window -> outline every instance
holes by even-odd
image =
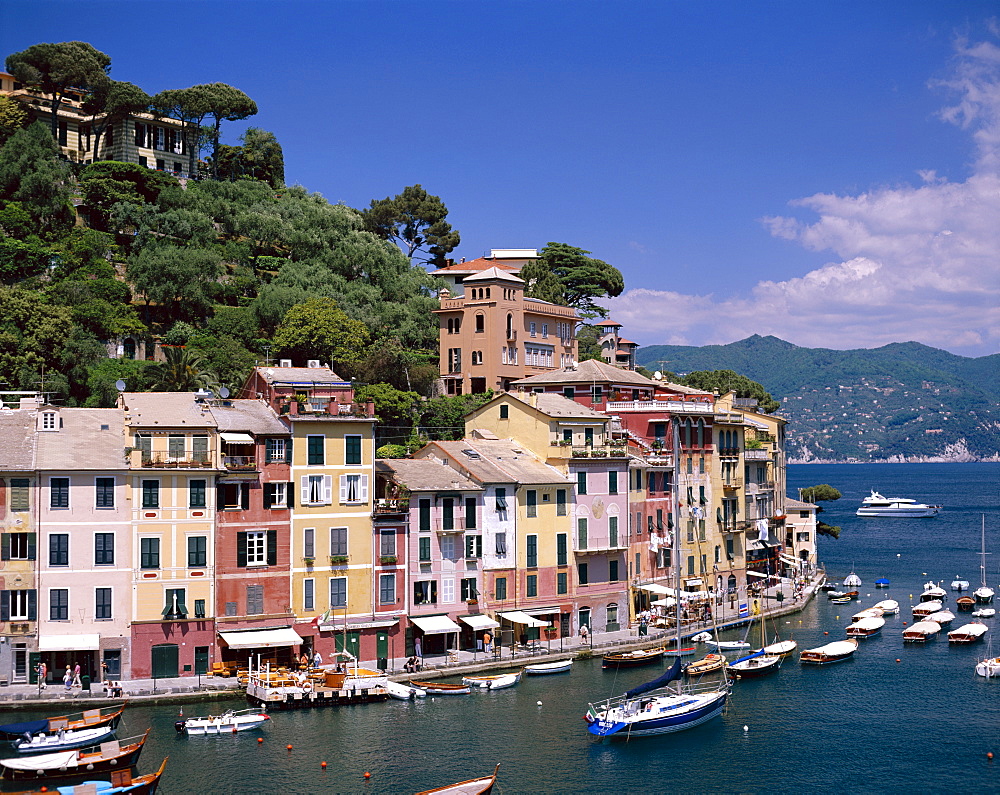
[[[568,562],[568,552],[567,533],[560,533],[556,535],[557,547],[557,566],[565,566]]]
[[[68,589],[51,589],[49,593],[49,618],[53,621],[68,621]]]
[[[57,416],[55,412],[44,412],[41,416],[41,430],[57,430]]]
[[[536,337],[536,323],[532,321],[532,322],[529,323],[529,332],[531,337]]]
[[[465,529],[477,529],[477,502],[476,498],[465,498]]]
[[[303,532],[303,556],[307,558],[315,558],[315,528],[305,528]]]
[[[431,503],[430,499],[419,499],[419,507],[418,528],[420,532],[429,532],[431,528]]]
[[[497,577],[494,584],[495,586],[495,598],[498,600],[507,600],[507,577]]]
[[[303,607],[305,611],[311,611],[315,609],[315,581],[312,579],[305,579],[303,582]]]
[[[557,516],[563,516],[567,515],[567,493],[565,489],[559,489],[556,491],[556,495],[557,511],[556,509]]]
[[[7,621],[28,620],[33,621],[37,619],[36,598],[36,590],[20,590],[0,591],[0,620]]]
[[[204,463],[208,462],[209,458],[208,451],[208,435],[195,435],[191,437],[192,445],[191,457],[193,461]]]
[[[608,491],[609,495],[618,495],[618,471],[609,471],[608,474]]]
[[[537,550],[537,542],[538,536],[534,534],[526,535],[526,566],[531,567],[537,567],[538,563]]]
[[[69,508],[69,477],[54,477],[50,479],[50,507],[56,509]]]
[[[506,489],[497,487],[495,491],[496,501],[496,509],[498,512],[507,510],[506,493]]]
[[[578,583],[581,585],[585,585],[589,584],[588,563],[577,563],[578,571]]]
[[[382,530],[379,534],[379,554],[382,556],[396,556],[396,532],[393,530]]]
[[[362,462],[362,436],[358,435],[349,435],[345,437],[345,464],[350,465],[360,465]]]
[[[30,481],[26,478],[12,478],[10,482],[10,508],[12,512],[24,512],[29,510],[29,491]]]
[[[473,578],[463,578],[460,583],[461,591],[461,601],[478,600],[478,592],[476,578],[472,577]]]
[[[201,479],[189,480],[188,489],[188,502],[189,508],[207,508],[207,499],[206,495],[207,489],[207,484],[206,480]]]
[[[168,437],[168,459],[174,461],[183,460],[185,456],[185,437],[181,434],[170,434]]]
[[[330,579],[330,608],[347,608],[347,577],[336,577]]]
[[[343,556],[348,555],[348,540],[347,536],[348,528],[331,528],[330,533],[330,555]]]
[[[140,538],[140,568],[145,569],[158,569],[160,566],[160,540],[157,538]]]
[[[431,541],[430,537],[420,537],[418,540],[418,560],[421,562],[429,562],[431,559]]]
[[[442,559],[447,560],[456,560],[456,541],[454,536],[442,536],[439,541],[439,546]]]
[[[115,537],[113,533],[95,533],[95,565],[113,565],[115,561],[114,546],[115,548]]]
[[[499,407],[499,419],[509,419],[509,406],[506,404],[501,404]]]
[[[620,579],[619,572],[619,561],[615,559],[609,561],[609,581],[617,581]]]
[[[207,566],[207,536],[191,536],[187,538],[188,567],[203,567]]]
[[[302,477],[301,482],[302,493],[301,494],[301,502],[306,505],[315,505],[330,504],[332,501],[332,476],[328,475],[308,475]]]
[[[437,604],[437,583],[434,579],[429,581],[418,581],[414,582],[414,604],[420,605],[423,604]]]
[[[475,333],[483,333],[485,330],[485,316],[481,313],[477,313],[475,316]]]
[[[246,615],[260,615],[264,613],[264,597],[262,584],[246,584]]]
[[[609,546],[613,548],[619,546],[618,535],[618,516],[609,516],[608,520],[609,536]]]
[[[544,322],[541,326],[541,333],[543,338],[547,338],[548,336],[548,324]]]
[[[97,477],[95,481],[95,508],[115,508],[115,479],[112,477]]]
[[[476,559],[482,557],[482,536],[478,535],[465,535],[465,559]]]
[[[69,534],[51,534],[49,537],[49,566],[67,566],[69,563],[68,558]]]
[[[36,560],[36,533],[18,532],[16,533],[2,533],[2,546],[0,546],[0,560]]]
[[[442,530],[454,530],[454,500],[451,498],[445,498],[442,502]]]
[[[289,484],[285,482],[272,482],[264,484],[264,508],[269,509],[285,509],[290,507],[289,500],[290,493]]]
[[[161,613],[161,617],[170,620],[182,619],[187,617],[188,611],[186,604],[186,590],[183,588],[165,589],[165,606]]]
[[[495,537],[495,552],[498,557],[506,557],[507,553],[506,533],[497,533]]]
[[[112,619],[112,588],[100,587],[95,589],[95,620],[108,620]]]
[[[591,386],[591,395],[592,403],[603,403],[603,389],[601,385],[595,385],[597,384]]]
[[[196,599],[194,603],[195,607],[195,618],[206,618],[206,599]]]
[[[145,509],[156,509],[160,508],[159,493],[160,484],[158,480],[142,480],[141,484],[142,494],[142,503],[141,507]]]
[[[634,526],[636,535],[641,536],[643,531],[642,520],[642,516],[641,512],[635,512],[635,524]]]
[[[537,516],[537,490],[527,490],[526,495],[526,514],[529,518]]]
[[[265,453],[267,462],[280,462],[288,460],[286,455],[288,447],[284,438],[268,438],[265,442]]]
[[[218,510],[247,510],[249,507],[249,483],[221,483],[218,488]]]
[[[307,437],[307,465],[324,465],[325,461],[324,447],[325,445],[325,437],[321,435],[311,435]]]
[[[577,493],[581,495],[587,495],[587,471],[577,471]]]
[[[460,373],[462,369],[461,358],[462,348],[448,348],[448,373]]]
[[[379,602],[384,605],[391,604],[395,604],[396,600],[396,578],[395,574],[382,574],[379,578]]]
[[[575,397],[575,387],[563,387],[563,396],[572,401]]]
[[[526,597],[534,597],[538,595],[538,576],[533,574],[526,576]]]
[[[363,503],[368,501],[368,475],[353,474],[340,476],[340,503]]]
[[[568,576],[567,572],[557,572],[557,594],[562,595],[568,593]]]
[[[577,519],[577,550],[588,550],[588,521],[586,517],[582,517]]]
[[[141,452],[141,457],[143,462],[147,462],[151,461],[152,455],[152,439],[149,435],[141,434],[135,434],[134,447]]]

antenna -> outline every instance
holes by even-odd
[[[115,382],[116,389],[120,392],[124,392],[127,386],[125,380],[120,379]]]
[[[219,394],[222,399],[227,399],[231,395],[230,390],[224,386],[219,389]]]

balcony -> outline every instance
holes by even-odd
[[[226,470],[232,472],[254,472],[258,470],[258,467],[255,456],[233,456],[227,455],[223,457],[223,465]]]
[[[733,478],[728,481],[722,484],[724,490],[737,490],[743,488],[743,478]]]
[[[721,447],[721,445],[718,449],[718,454],[722,457],[738,457],[740,452],[740,447]]]
[[[517,329],[511,329],[506,332],[506,339],[509,341],[517,341]]]
[[[464,524],[460,517],[456,517],[454,521],[450,523],[446,523],[439,519],[432,521],[432,528],[435,533],[446,534],[462,534],[467,531],[462,525]],[[474,531],[474,528],[469,529]]]
[[[409,498],[389,498],[385,499],[376,499],[373,513],[376,515],[399,514],[407,513],[409,510]]]
[[[618,458],[624,459],[628,457],[627,447],[619,445],[611,446],[592,447],[588,446],[582,447],[573,447],[571,454],[572,458],[588,458],[595,459]]]
[[[128,452],[137,454],[130,460],[134,467],[136,459],[141,463],[141,468],[213,468],[212,455],[205,451],[185,451],[181,453],[171,453],[163,451],[144,452],[133,448],[127,448]]]
[[[714,416],[714,403],[705,403],[682,401],[612,401],[607,404],[606,411],[611,412],[621,411],[632,412],[662,412],[668,414],[676,414]]]
[[[744,459],[748,461],[766,461],[771,459],[771,451],[767,449],[746,449],[744,452]]]
[[[575,539],[573,551],[576,554],[601,554],[605,553],[623,551],[628,549],[627,538],[622,535],[615,537],[610,537],[579,539]]]

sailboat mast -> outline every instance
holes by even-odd
[[[674,524],[671,541],[675,586],[675,639],[678,658],[680,657],[681,643],[681,584],[680,571],[681,565],[680,550],[679,475],[680,470],[679,459],[680,448],[679,441],[679,422],[677,417],[672,417],[670,421],[673,474],[671,508],[677,515],[677,520]]]

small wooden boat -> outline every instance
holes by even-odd
[[[489,690],[494,690],[503,689],[515,686],[520,682],[521,676],[521,672],[515,673],[508,673],[496,675],[472,676],[463,677],[462,684],[475,688]]]
[[[175,728],[179,733],[191,735],[226,734],[234,734],[238,732],[257,728],[271,719],[268,715],[256,709],[247,709],[238,711],[230,710],[216,716],[193,717],[175,722]]]
[[[922,601],[912,608],[912,613],[915,618],[925,618],[930,615],[943,609],[943,603],[938,600]]]
[[[40,733],[12,743],[16,751],[21,754],[31,754],[50,753],[92,746],[102,742],[113,735],[115,730],[109,726],[102,726],[94,728],[73,730],[62,730],[57,734],[51,735]]]
[[[692,646],[693,647],[684,647],[680,649],[672,648],[666,649],[665,656],[669,657],[692,656],[696,651],[696,647]]]
[[[995,616],[996,612],[996,609],[991,607],[984,607],[973,611],[972,614],[974,617],[981,618],[986,618]]]
[[[741,658],[726,666],[727,675],[731,678],[757,678],[775,672],[779,669],[782,660],[781,656],[765,654],[762,650],[751,655]]]
[[[849,659],[858,648],[859,642],[856,638],[850,638],[846,640],[832,642],[812,649],[804,650],[800,655],[800,663],[805,664],[822,665],[834,663]]]
[[[903,631],[903,638],[904,642],[923,642],[931,638],[941,631],[941,626],[935,622],[924,620],[914,623]]]
[[[713,637],[711,633],[703,631],[692,636],[691,640],[695,642],[707,642],[713,640]]]
[[[76,730],[101,727],[110,725],[112,729],[116,728],[127,705],[126,701],[122,706],[112,708],[106,712],[101,709],[94,709],[62,716],[58,716],[32,721],[0,725],[0,734],[11,740],[20,738],[27,734],[35,735],[39,733],[53,734],[63,730]]]
[[[846,628],[846,633],[849,637],[866,638],[870,637],[880,632],[885,624],[885,619],[880,616],[869,616],[856,621]]]
[[[841,591],[832,591],[827,594],[831,601],[840,602],[846,602],[859,597],[859,592],[855,590],[843,592]]]
[[[828,592],[837,590],[839,586],[835,583],[825,580],[819,589],[824,592]]]
[[[132,768],[136,764],[151,730],[147,729],[144,735],[122,746],[117,740],[108,740],[95,749],[73,750],[50,754],[0,760],[0,777],[10,780],[31,780],[53,779]]]
[[[712,646],[721,651],[740,651],[753,648],[751,643],[744,641],[707,641],[706,645]]]
[[[465,781],[443,787],[422,791],[415,795],[485,795],[491,792],[494,786],[500,765],[498,763],[492,775]]]
[[[652,649],[640,649],[627,652],[608,653],[602,656],[602,668],[626,668],[650,665],[661,661],[666,651],[663,647]]]
[[[939,601],[943,603],[947,596],[947,591],[934,582],[929,582],[925,584],[925,590],[920,594],[920,602],[935,601]]]
[[[776,642],[763,647],[762,651],[769,655],[783,657],[787,657],[793,654],[797,648],[797,642],[793,640],[787,640]]]
[[[387,680],[385,687],[390,697],[399,700],[413,700],[417,698],[422,698],[427,695],[426,691],[420,688],[414,687],[404,682],[398,682]]]
[[[429,681],[411,681],[411,686],[417,687],[423,690],[429,695],[462,695],[471,693],[471,689],[468,685],[460,684],[452,684]]]
[[[960,592],[965,591],[969,589],[970,585],[969,581],[956,577],[956,579],[952,581],[950,585],[951,589]]]
[[[707,655],[700,660],[695,661],[687,665],[684,670],[684,674],[688,676],[697,676],[714,671],[722,669],[726,664],[726,659],[724,655],[712,653]]]
[[[880,609],[884,615],[889,615],[898,613],[899,609],[899,605],[897,601],[891,599],[887,599],[879,602],[874,605],[874,607]]]
[[[830,599],[830,602],[836,604],[844,604],[852,602],[852,597],[845,595],[836,597]]]
[[[88,780],[73,786],[59,786],[49,790],[45,787],[40,791],[9,793],[9,795],[41,795],[48,792],[64,795],[154,795],[157,789],[169,758],[163,760],[157,772],[140,776],[133,776],[131,768],[119,769],[110,772],[111,781],[97,780]]]
[[[989,628],[984,624],[977,622],[973,622],[964,625],[948,633],[948,637],[949,643],[960,644],[967,644],[975,642],[979,640],[988,632]]]
[[[881,618],[884,614],[880,608],[876,607],[868,608],[857,613],[852,616],[852,621],[856,622],[866,618],[876,617]]]
[[[951,610],[943,609],[926,616],[926,620],[935,622],[939,624],[943,627],[951,623],[955,619],[955,615]]]
[[[522,671],[527,675],[547,675],[568,672],[572,669],[573,659],[569,659],[555,662],[526,665]]]
[[[963,596],[956,599],[956,605],[961,612],[970,612],[974,610],[976,602],[974,598],[969,596]]]

